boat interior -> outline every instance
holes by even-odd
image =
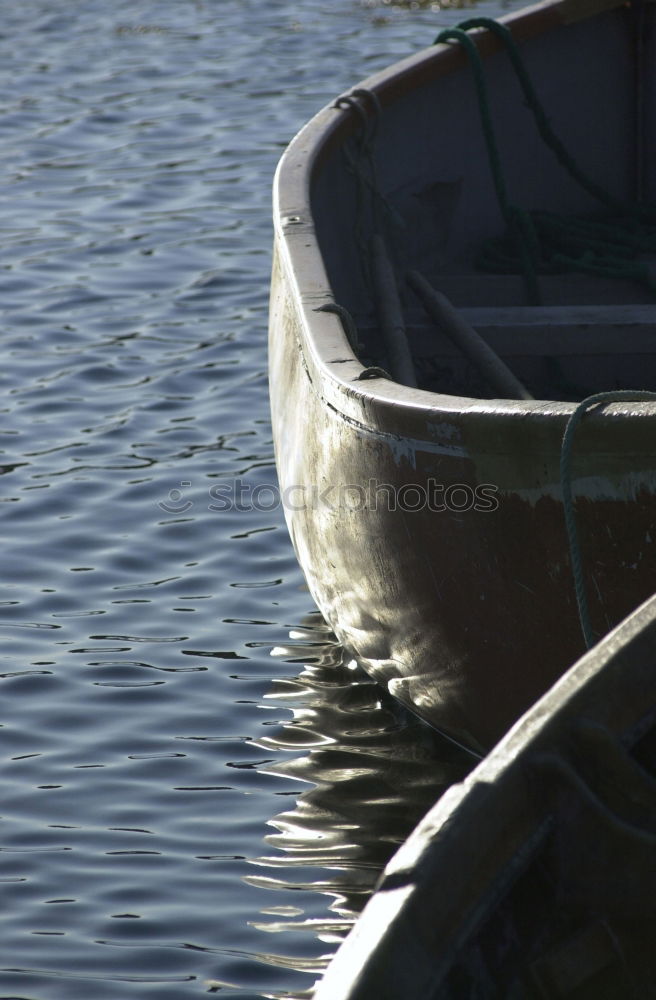
[[[543,31],[531,26],[531,12],[509,19],[538,108],[532,107],[505,43],[480,28],[468,33],[479,42],[493,142],[491,147],[471,64],[457,38],[379,75],[341,101],[340,123],[314,163],[310,188],[316,233],[334,300],[351,314],[357,333],[350,339],[364,366],[383,368],[397,381],[414,384],[395,373],[384,325],[401,328],[412,358],[416,386],[433,392],[492,399],[503,395],[479,363],[427,309],[408,282],[408,273],[419,273],[455,307],[460,317],[508,367],[533,398],[577,401],[598,391],[656,389],[656,3],[646,0],[615,6],[593,0],[583,6],[588,16]],[[380,317],[381,286],[372,264],[371,241],[375,233],[382,239],[391,269],[398,312]]]

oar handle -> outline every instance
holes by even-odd
[[[371,241],[371,255],[372,271],[376,294],[376,306],[385,344],[390,370],[395,381],[410,387],[417,387],[415,370],[407,339],[402,311],[394,271],[388,256],[383,238],[378,234],[373,234]]]

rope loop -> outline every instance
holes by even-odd
[[[341,320],[343,329],[353,353],[357,356],[360,348],[358,330],[355,322],[350,312],[343,306],[335,302],[329,302],[315,308],[315,312],[335,313]]]
[[[385,379],[393,381],[392,377],[384,368],[377,366],[370,366],[362,370],[355,380]]]
[[[357,88],[348,94],[338,97],[332,106],[337,109],[347,107],[354,110],[360,118],[361,129],[360,134],[360,145],[369,152],[372,151],[382,114],[382,110],[379,98],[375,93],[365,88]],[[369,102],[374,114],[368,114],[363,102]]]

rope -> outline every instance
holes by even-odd
[[[397,228],[403,228],[403,221],[382,193],[379,186],[375,158],[375,142],[382,113],[380,100],[374,92],[364,88],[357,88],[349,94],[340,97],[333,103],[335,108],[350,107],[360,118],[360,127],[353,140],[354,148],[344,142],[343,149],[348,168],[355,180],[355,218],[354,223],[356,244],[359,250],[359,257],[365,281],[371,287],[372,281],[367,234],[370,229],[384,234],[386,221],[392,221]],[[367,226],[366,211],[368,205],[371,216],[372,226]],[[366,111],[363,102],[369,102],[373,111],[371,115]]]
[[[614,402],[643,402],[656,400],[656,392],[637,390],[615,390],[593,394],[579,403],[567,422],[561,445],[560,464],[560,482],[564,515],[579,618],[586,648],[590,649],[598,639],[591,626],[589,608],[584,580],[583,561],[572,493],[571,480],[571,460],[575,432],[580,422],[591,407]]]
[[[369,137],[370,121],[360,102],[351,95],[345,95],[338,98],[333,106],[338,109],[348,107],[352,109],[360,118],[361,127],[356,140],[359,145],[358,153],[353,153],[347,142],[343,148],[348,167],[355,180],[355,195],[356,205],[354,223],[356,245],[359,249],[359,258],[365,270],[365,280],[369,280],[365,265],[367,259],[366,250],[365,223],[364,212],[367,199],[367,191],[375,190],[371,174],[372,170],[371,143]],[[369,166],[369,174],[363,166],[363,162]]]
[[[543,108],[509,29],[493,19],[481,17],[464,20],[457,27],[444,30],[437,36],[436,43],[455,41],[463,47],[471,64],[484,136],[497,199],[508,230],[505,237],[485,242],[477,261],[479,268],[497,273],[523,273],[529,302],[536,304],[540,302],[538,274],[578,270],[607,277],[639,280],[656,293],[656,282],[647,265],[636,259],[641,252],[656,253],[656,208],[642,203],[626,203],[614,197],[586,174],[555,133]],[[467,31],[477,28],[489,30],[500,40],[507,53],[540,136],[561,165],[580,186],[603,206],[606,216],[598,219],[576,219],[548,212],[528,212],[510,204],[492,119],[481,54]]]
[[[491,18],[479,17],[468,19],[459,23],[456,29],[447,29],[439,34],[435,43],[448,40],[451,31],[466,32],[473,29],[485,29],[494,34],[502,43],[509,57],[516,76],[524,94],[527,106],[533,114],[538,130],[546,145],[550,148],[567,171],[578,181],[580,185],[599,201],[615,211],[640,215],[644,210],[652,220],[655,212],[651,207],[624,203],[614,197],[590,178],[579,166],[551,127],[549,120],[536,92],[511,32],[506,26]],[[480,64],[481,58],[477,48],[476,53]]]
[[[384,368],[377,366],[371,366],[366,368],[357,376],[356,380],[385,379],[392,380],[391,376]]]
[[[469,57],[478,99],[480,117],[488,151],[488,156],[498,203],[510,234],[526,284],[529,300],[533,304],[539,304],[540,298],[537,276],[537,262],[536,258],[537,242],[529,213],[511,204],[508,194],[492,119],[482,61],[477,47],[465,31],[472,22],[464,21],[461,25],[442,31],[436,39],[436,44],[449,41],[457,41],[463,48]]]
[[[355,322],[350,312],[344,307],[337,303],[329,302],[315,308],[313,312],[323,312],[337,314],[341,320],[343,328],[349,344],[356,357],[357,357],[361,346],[359,342],[358,330]]]

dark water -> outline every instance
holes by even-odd
[[[314,111],[359,78],[431,41],[460,12],[419,5],[307,0],[116,0],[23,0],[4,7],[0,33],[0,308],[2,312],[0,662],[2,775],[0,845],[0,1000],[179,1000],[209,994],[244,998],[308,992],[363,902],[387,856],[446,783],[462,774],[463,762],[353,670],[314,611],[269,487],[275,483],[265,378],[271,176],[285,142]],[[479,12],[498,14],[500,5],[480,3]]]

